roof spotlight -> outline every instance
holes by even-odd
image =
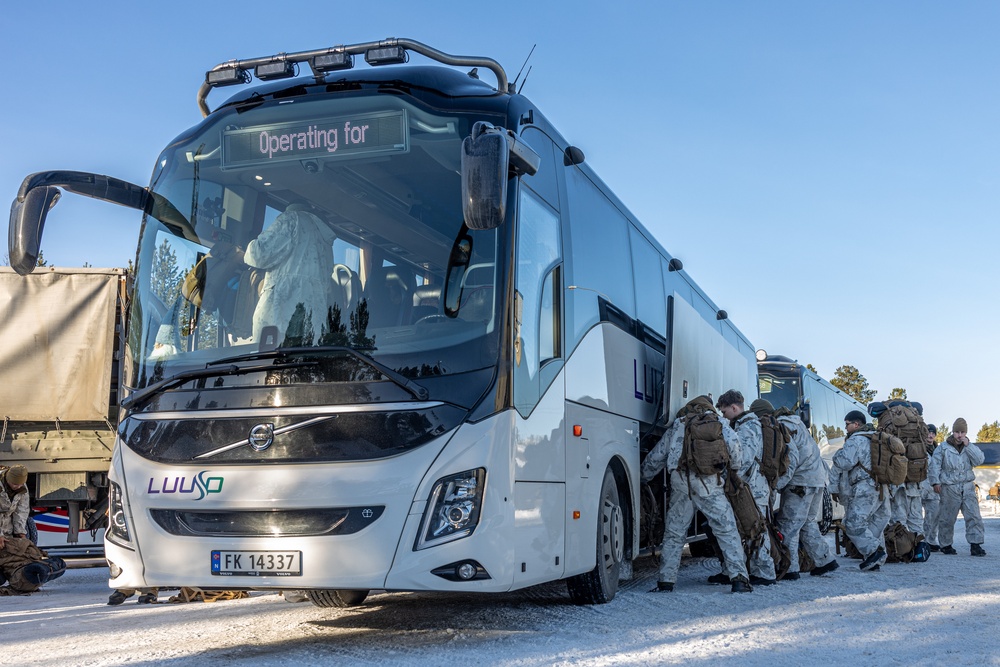
[[[309,60],[310,66],[314,74],[319,76],[327,72],[350,69],[354,66],[354,59],[352,55],[342,51],[335,51],[315,56]]]
[[[235,65],[221,67],[206,72],[206,84],[210,86],[217,87],[240,84],[245,84],[250,82],[250,74],[244,69]]]
[[[400,46],[394,46],[392,47],[380,47],[367,50],[365,54],[365,60],[369,65],[374,66],[393,64],[402,64],[407,62],[408,57],[405,49]]]
[[[280,59],[263,64],[257,65],[254,72],[257,79],[264,81],[294,77],[296,73],[296,64],[291,61]]]

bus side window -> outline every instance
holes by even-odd
[[[521,137],[540,156],[541,160],[538,171],[534,175],[522,177],[535,193],[555,208],[559,207],[556,165],[562,166],[560,154],[557,160],[555,146],[549,137],[536,127],[530,125],[522,132]]]
[[[550,360],[562,357],[561,348],[560,303],[561,285],[560,266],[555,266],[546,276],[543,283],[540,304],[539,329],[539,358],[541,365]]]
[[[517,236],[517,263],[516,288],[519,301],[519,324],[515,325],[514,355],[514,405],[524,415],[530,413],[544,389],[539,374],[542,363],[558,354],[560,346],[554,339],[562,333],[557,321],[560,302],[556,293],[559,272],[555,270],[560,260],[560,241],[559,218],[549,207],[528,188],[522,185],[520,194]]]

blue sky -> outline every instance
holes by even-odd
[[[178,2],[50,3],[44,11],[21,2],[4,9],[4,39],[0,41],[0,200],[11,201],[25,175],[46,169],[80,169],[146,184],[159,149],[200,118],[195,98],[205,71],[221,61],[393,37],[414,38],[451,54],[493,56],[514,76],[533,45],[532,70],[523,91],[586,156],[587,160],[757,347],[812,363],[828,379],[842,363],[856,366],[883,398],[894,387],[904,387],[937,425],[965,415],[974,435],[982,424],[1000,419],[997,288],[1000,203],[1000,4],[989,2],[592,2],[471,5],[465,2],[312,3]],[[43,244],[46,259],[57,265],[121,266],[134,256],[139,217],[132,211],[67,195],[49,219]],[[217,106],[227,95],[212,92],[208,104]]]

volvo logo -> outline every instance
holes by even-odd
[[[273,424],[269,423],[255,425],[250,431],[248,438],[249,445],[255,451],[264,451],[272,445],[274,437],[274,431]]]

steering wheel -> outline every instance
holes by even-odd
[[[423,323],[429,323],[453,319],[446,316],[442,314],[433,314],[422,317],[415,322],[415,325],[419,325]]]

